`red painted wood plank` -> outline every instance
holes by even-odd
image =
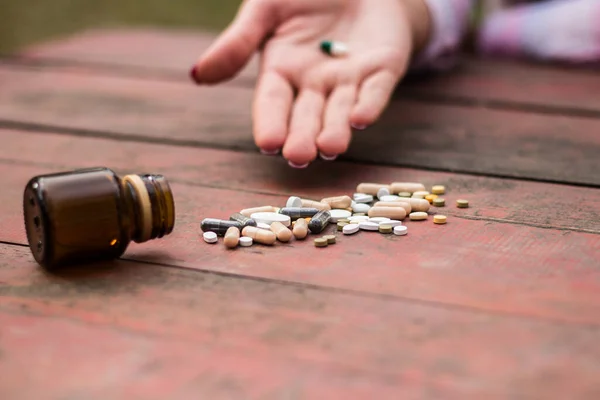
[[[600,111],[600,100],[594,94],[600,92],[600,80],[595,72],[504,61],[467,58],[454,71],[402,89],[402,94],[407,92],[421,96],[447,96],[484,101],[495,100],[525,104],[596,111]],[[47,60],[61,60],[74,62],[96,63],[107,66],[135,67],[160,71],[171,71],[185,81],[191,63],[211,44],[215,37],[214,33],[203,32],[139,29],[135,30],[94,30],[34,46],[23,51],[22,56],[27,59],[42,61]],[[258,63],[254,60],[239,76],[247,80],[255,77]]]
[[[1,337],[0,390],[11,398],[70,397],[86,392],[86,398],[187,398],[200,394],[204,397],[266,398],[296,397],[319,398],[396,398],[400,390],[405,398],[454,398],[475,397],[594,398],[600,389],[596,378],[600,370],[597,329],[435,307],[275,283],[227,277],[123,261],[87,271],[66,271],[59,275],[43,273],[21,247],[0,245],[0,251],[9,256],[0,260],[0,322],[5,328]]]
[[[600,313],[600,234],[600,190],[388,168],[360,166],[336,163],[315,172],[279,169],[279,160],[241,153],[125,143],[112,141],[19,133],[4,133],[10,146],[0,156],[6,182],[0,196],[0,224],[6,228],[0,234],[0,240],[25,243],[21,211],[21,194],[24,183],[35,174],[94,165],[108,165],[125,172],[154,171],[165,174],[173,184],[178,212],[175,232],[166,239],[131,247],[125,256],[129,258],[250,276],[278,279],[494,311],[556,319],[576,323],[597,324]],[[232,213],[248,206],[285,202],[285,193],[305,194],[315,198],[341,193],[350,193],[360,180],[390,181],[399,180],[422,181],[428,185],[438,183],[447,184],[449,203],[462,196],[471,200],[472,208],[463,211],[448,207],[442,211],[451,216],[448,226],[436,226],[431,222],[405,222],[411,231],[407,237],[384,237],[378,234],[362,233],[355,237],[339,237],[339,243],[323,251],[313,247],[311,242],[226,251],[223,245],[209,246],[200,241],[199,222],[207,216],[226,218]],[[584,228],[595,234],[572,231]]]
[[[600,164],[596,161],[600,150],[600,119],[594,119],[425,104],[411,101],[395,101],[380,122],[365,132],[357,132],[347,156],[352,159],[400,165],[561,181],[600,186]],[[32,72],[3,68],[0,73],[3,89],[0,93],[0,119],[104,132],[132,138],[175,141],[193,144],[255,150],[251,133],[251,90],[229,86],[202,88],[170,82],[152,82],[123,78],[102,77],[45,71]]]

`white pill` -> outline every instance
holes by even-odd
[[[302,206],[302,199],[296,196],[292,196],[290,197],[289,197],[286,203],[286,207],[291,208],[301,208]]]
[[[370,220],[368,216],[353,216],[349,218],[350,223],[358,223]]]
[[[371,208],[368,204],[362,203],[354,203],[356,204],[352,207],[354,212],[357,213],[367,213],[370,208]]]
[[[379,229],[379,223],[367,221],[366,221],[359,223],[359,228],[363,230],[374,231],[378,231]]]
[[[349,218],[352,214],[350,211],[339,209],[333,209],[328,212],[331,214],[330,223],[336,223],[341,219],[345,219]]]
[[[204,232],[203,237],[205,242],[208,243],[212,244],[217,242],[218,240],[217,234],[215,232],[209,231],[208,232]]]
[[[348,235],[354,234],[360,230],[359,224],[348,224],[343,227],[343,234]]]
[[[360,203],[369,203],[373,201],[373,196],[369,194],[359,193],[354,193],[353,197],[355,202]]]
[[[388,188],[380,188],[377,193],[377,198],[381,200],[381,198],[385,196],[389,196],[390,194],[390,192]]]
[[[408,230],[406,226],[400,225],[401,226],[396,226],[393,231],[395,235],[401,236],[402,235],[406,235]]]
[[[247,247],[252,246],[253,243],[253,239],[250,237],[242,236],[244,237],[240,237],[239,241],[239,245],[242,247]]]
[[[402,225],[402,222],[398,220],[388,220],[390,221],[386,221],[380,222],[380,225],[387,225],[393,227],[394,227]]]
[[[290,226],[291,220],[289,216],[273,212],[259,212],[251,214],[250,218],[254,219],[257,223],[261,222],[269,225],[274,222],[281,222],[285,226]]]
[[[259,222],[257,224],[257,228],[268,230],[270,230],[270,225],[265,223]]]
[[[399,201],[401,198],[399,196],[393,195],[387,195],[385,196],[379,197],[379,200],[385,202],[392,202]]]
[[[373,222],[378,224],[382,222],[392,221],[390,220],[392,219],[385,217],[373,217],[368,219],[369,222]]]
[[[425,196],[431,194],[427,191],[416,191],[418,192],[414,192],[411,197],[414,198],[416,198],[423,199]]]

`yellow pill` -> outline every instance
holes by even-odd
[[[327,239],[323,238],[317,238],[315,239],[314,240],[314,245],[317,247],[327,247],[328,245],[328,243]]]
[[[432,204],[434,200],[439,196],[435,194],[428,194],[430,195],[426,195],[425,198],[430,204]]]
[[[456,204],[458,208],[467,208],[469,207],[469,203],[468,200],[460,199],[456,201]]]
[[[444,207],[445,205],[445,199],[439,197],[433,200],[433,205],[436,207]]]
[[[328,244],[335,244],[336,242],[336,236],[334,235],[326,235],[322,237],[325,239],[326,239]]]
[[[425,220],[428,218],[428,214],[425,212],[412,212],[409,216],[410,220],[417,221],[421,220]]]
[[[426,196],[430,194],[428,191],[416,191],[418,192],[414,192],[411,197],[414,198],[420,199],[424,199],[425,197]]]
[[[442,185],[436,185],[432,187],[431,193],[439,195],[445,193],[445,187]]]
[[[447,217],[443,215],[435,215],[433,221],[436,224],[446,224],[447,221]]]

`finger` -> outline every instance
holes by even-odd
[[[380,116],[389,102],[398,80],[398,76],[393,72],[386,70],[381,70],[369,76],[363,81],[358,93],[358,100],[351,114],[350,120],[353,126],[358,127],[365,127],[375,122]]]
[[[357,89],[354,83],[337,87],[330,96],[327,103],[324,120],[324,127],[317,139],[317,145],[322,158],[330,161],[347,150],[351,139],[350,118],[351,113],[356,101],[356,95]]]
[[[213,44],[199,59],[192,68],[190,73],[192,78],[197,83],[216,83],[231,78],[244,67],[269,33],[274,29],[276,22],[273,2],[268,0],[246,1],[241,7],[233,22],[217,39]]]
[[[290,124],[289,134],[283,148],[283,154],[292,167],[305,167],[316,158],[317,153],[316,140],[317,136],[321,129],[324,105],[325,101],[324,96],[321,92],[306,89],[301,91],[297,98],[293,108]]]
[[[279,74],[273,71],[266,71],[260,76],[255,94],[255,98],[253,106],[254,132],[255,142],[262,152],[268,154],[275,154],[283,147],[288,131],[288,123],[292,105],[294,92],[289,82]]]

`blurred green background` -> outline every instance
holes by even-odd
[[[0,53],[5,54],[13,52],[26,45],[72,33],[87,28],[100,28],[120,26],[151,26],[174,27],[220,30],[233,18],[241,0],[68,0],[0,0]]]

